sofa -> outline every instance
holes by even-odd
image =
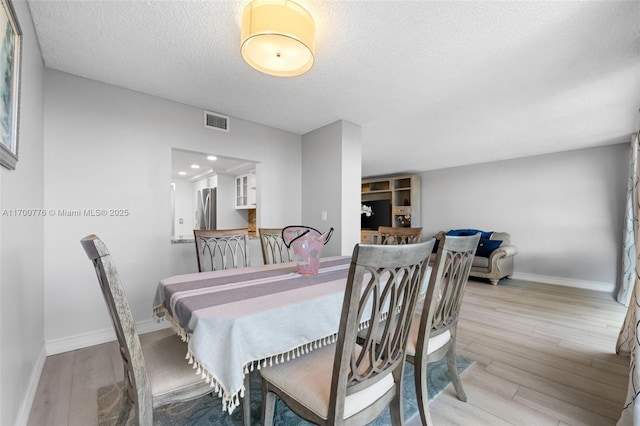
[[[509,278],[513,273],[514,257],[518,251],[516,247],[511,244],[509,234],[505,232],[490,232],[472,229],[459,229],[446,232],[442,231],[435,236],[439,242],[446,235],[473,235],[480,231],[481,237],[472,265],[470,273],[470,277],[486,279],[493,285],[497,285],[499,280],[505,277]],[[435,259],[434,255],[431,259]]]

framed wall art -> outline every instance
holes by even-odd
[[[21,62],[22,33],[10,0],[0,0],[2,5],[0,12],[0,164],[11,170],[15,169],[18,159],[18,144],[19,122]]]

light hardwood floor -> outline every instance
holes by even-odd
[[[467,287],[458,328],[458,352],[476,361],[461,377],[468,399],[467,403],[459,402],[451,385],[430,404],[433,420],[438,425],[615,425],[625,398],[629,359],[615,355],[615,343],[626,309],[615,302],[610,294],[552,285],[513,280],[502,280],[498,286],[470,281]],[[117,348],[115,342],[48,357],[41,378],[28,425],[92,425],[97,423],[96,393],[98,388],[122,379],[122,368]],[[421,422],[417,419],[409,422],[409,426],[417,426]],[[157,333],[142,338],[155,338]]]

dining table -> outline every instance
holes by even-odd
[[[293,262],[179,275],[162,279],[157,286],[153,307],[154,317],[169,321],[173,328],[188,344],[185,359],[212,388],[213,393],[222,398],[223,409],[231,413],[237,408],[248,390],[250,371],[290,360],[335,341],[338,328],[351,257],[335,256],[321,259],[318,273],[314,275],[297,274],[297,264]],[[244,424],[249,422],[248,402],[243,409]]]

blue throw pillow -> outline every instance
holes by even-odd
[[[476,256],[485,257],[490,257],[491,253],[501,245],[503,241],[501,240],[492,240],[481,238],[478,245],[476,252]]]
[[[469,236],[474,235],[478,233],[481,233],[481,238],[486,239],[490,239],[492,234],[493,234],[493,231],[488,231],[490,232],[474,229],[454,229],[456,230],[451,230],[446,233],[446,235],[455,236]]]

